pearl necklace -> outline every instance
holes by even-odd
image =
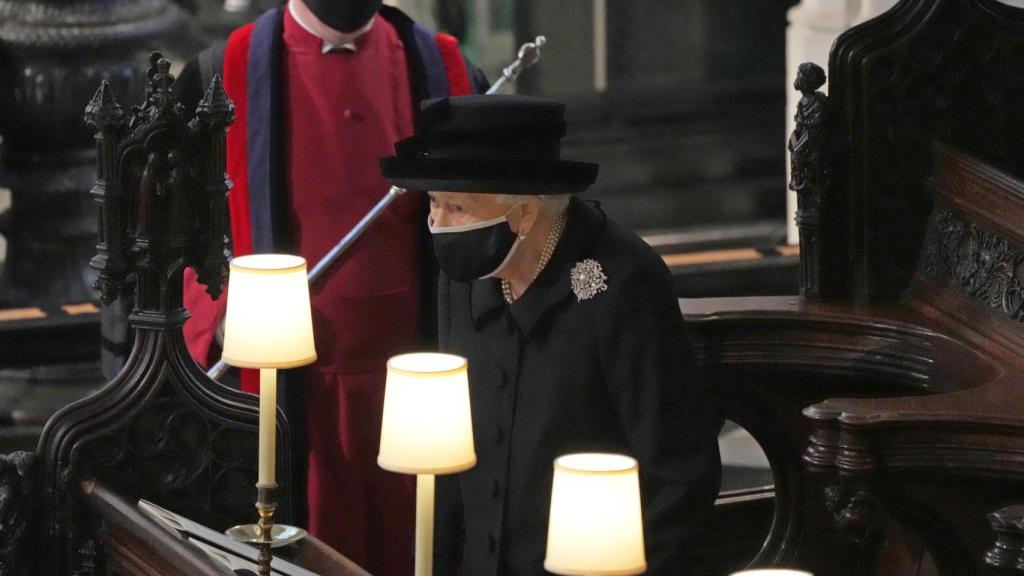
[[[530,283],[537,278],[550,259],[564,229],[566,218],[566,212],[562,211],[554,220],[540,257],[534,276]],[[516,298],[512,291],[511,285],[508,279],[502,278],[501,283],[502,294],[507,304],[514,302]]]

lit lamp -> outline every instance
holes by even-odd
[[[790,570],[783,568],[764,568],[756,570],[744,570],[741,572],[734,572],[729,576],[815,576],[809,572],[805,572],[801,570]]]
[[[730,576],[814,576],[810,573],[805,571],[786,569],[752,569],[733,573]]]
[[[637,460],[626,455],[585,453],[562,456],[555,460],[546,554],[544,569],[555,574],[579,576],[624,576],[644,573],[647,568],[645,555]]]
[[[227,531],[230,536],[260,546],[259,561],[259,576],[270,575],[271,546],[300,538],[305,534],[298,528],[274,526],[273,515],[277,506],[277,486],[275,473],[276,451],[276,370],[312,364],[317,358],[314,346],[305,259],[297,256],[274,254],[260,254],[239,257],[230,261],[229,286],[225,324],[223,360],[231,366],[260,369],[260,406],[259,429],[258,498],[256,506],[260,516],[258,524],[238,526]]]
[[[417,475],[417,497],[415,563],[415,576],[430,576],[432,571],[435,474],[452,474],[472,468],[476,462],[473,438],[466,360],[458,356],[434,353],[415,353],[392,357],[388,362],[378,465],[389,471]]]

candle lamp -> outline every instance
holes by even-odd
[[[583,453],[561,456],[555,460],[546,553],[544,568],[551,573],[569,576],[623,576],[641,574],[647,570],[645,553],[637,460],[619,454]]]
[[[456,473],[472,468],[476,462],[473,438],[466,360],[457,356],[433,353],[415,353],[392,357],[388,362],[378,465],[389,471],[417,475],[416,541],[415,548],[415,576],[432,576],[435,475]]]
[[[313,338],[309,293],[306,278],[306,261],[298,256],[275,254],[259,254],[235,258],[230,263],[223,355],[224,361],[231,366],[260,369],[258,495],[256,506],[259,516],[258,523],[233,527],[226,532],[233,538],[259,546],[259,576],[270,576],[271,548],[301,539],[306,532],[291,526],[275,525],[273,519],[277,506],[276,458],[277,370],[312,364],[317,359]]]

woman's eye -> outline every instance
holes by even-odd
[[[461,205],[453,204],[452,206],[451,204],[451,209],[453,212],[460,213],[464,213],[464,209]]]

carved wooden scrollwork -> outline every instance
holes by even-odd
[[[1017,322],[1024,322],[1024,254],[1006,239],[958,216],[948,208],[940,208],[936,212],[924,259],[924,270],[955,287],[981,305],[986,306]]]
[[[827,145],[828,97],[818,90],[824,85],[826,78],[824,71],[813,63],[800,64],[794,86],[802,94],[795,117],[795,127],[788,144],[791,161],[791,179],[788,187],[798,195],[798,209],[796,221],[800,231],[801,261],[801,294],[806,298],[815,299],[821,296],[819,233],[822,196],[828,184]]]

